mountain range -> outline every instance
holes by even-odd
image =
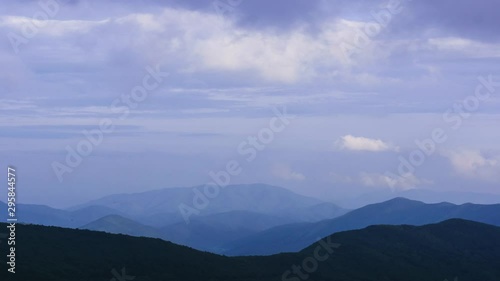
[[[16,230],[19,234],[16,241],[17,273],[8,280],[71,281],[104,280],[132,280],[136,281],[173,280],[196,281],[200,280],[263,281],[272,280],[295,281],[299,280],[362,281],[380,280],[391,281],[453,280],[468,281],[497,281],[500,277],[500,227],[459,219],[452,219],[440,223],[421,226],[400,225],[396,226],[382,225],[372,226],[359,230],[341,232],[325,237],[298,252],[268,256],[240,257],[227,257],[196,250],[159,239],[127,236],[91,231],[32,225],[18,225]],[[0,274],[1,280],[6,280],[7,270],[2,270]],[[0,229],[5,229],[6,224],[0,222]]]
[[[342,216],[314,223],[301,223],[289,224],[275,227],[232,243],[222,246],[228,250],[221,252],[228,255],[265,255],[283,252],[295,252],[314,242],[319,238],[336,232],[363,228],[372,225],[386,224],[397,225],[401,224],[420,225],[434,223],[453,218],[460,218],[500,226],[500,204],[490,205],[468,204],[457,205],[449,203],[426,204],[421,202],[402,198],[396,198],[385,202],[369,205],[352,211]]]
[[[348,198],[344,198],[340,201],[334,200],[332,201],[338,203],[342,207],[350,209],[356,209],[364,206],[389,200],[397,197],[401,197],[422,202],[431,204],[434,203],[447,202],[459,205],[467,203],[482,204],[495,204],[500,202],[500,194],[493,194],[458,191],[438,191],[426,189],[392,190],[388,189],[386,190],[379,190],[354,197]]]
[[[320,238],[341,231],[360,229],[372,225],[388,224],[395,225],[405,224],[414,225],[422,225],[439,222],[453,218],[460,218],[500,226],[500,204],[492,205],[466,204],[458,205],[447,203],[428,204],[403,198],[397,198],[375,204],[368,205],[351,211],[340,208],[331,203],[299,195],[282,188],[259,184],[229,186],[223,189],[218,197],[212,199],[206,209],[201,210],[199,215],[193,215],[188,223],[181,219],[177,204],[189,204],[193,199],[193,190],[188,188],[177,188],[152,191],[136,194],[127,194],[113,195],[65,210],[61,210],[39,205],[18,205],[18,218],[19,222],[71,228],[87,229],[134,236],[159,238],[196,249],[230,256],[253,255],[269,255],[285,252],[296,252],[315,242]],[[0,208],[4,213],[7,209],[5,203],[0,202]]]
[[[245,211],[284,218],[298,222],[303,221],[312,222],[335,217],[348,212],[332,203],[294,193],[284,188],[262,184],[250,184],[246,185],[230,185],[222,188],[218,196],[209,200],[208,205],[199,212],[201,216],[237,211]],[[74,211],[93,206],[99,206],[115,210],[127,217],[151,226],[160,227],[184,221],[178,206],[182,204],[192,207],[196,194],[193,190],[203,191],[204,185],[190,188],[170,188],[139,193],[110,195],[69,209]]]
[[[45,225],[50,226],[55,226],[75,228],[84,225],[108,215],[124,215],[120,212],[103,206],[87,206],[73,211],[57,209],[43,205],[23,204],[16,204],[16,215],[19,222]],[[5,218],[7,217],[7,204],[0,201],[0,215]]]
[[[81,228],[104,231],[114,233],[161,238],[175,243],[192,247],[196,249],[232,256],[253,255],[270,255],[285,252],[296,252],[324,236],[341,231],[360,229],[368,226],[381,224],[394,225],[406,224],[411,225],[422,225],[439,222],[453,218],[466,219],[500,226],[500,204],[491,205],[467,204],[457,205],[449,203],[426,204],[421,202],[402,198],[396,198],[388,201],[369,205],[349,212],[342,216],[317,222],[291,222],[285,223],[284,219],[270,217],[256,213],[237,211],[200,217],[193,220],[190,224],[178,223],[155,229],[154,235],[151,227],[122,218],[117,220],[124,225],[118,229],[115,222],[99,220]],[[144,230],[138,235],[138,230]],[[260,228],[255,224],[261,224]]]

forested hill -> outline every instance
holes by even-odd
[[[202,252],[157,239],[111,234],[100,232],[31,225],[18,225],[16,232],[16,275],[7,273],[5,262],[0,275],[2,280],[35,281],[84,281],[113,280],[117,281],[176,280],[233,280],[259,281],[274,280],[340,280],[435,281],[452,280],[456,276],[461,281],[495,281],[500,280],[500,228],[470,221],[455,219],[436,224],[421,226],[371,226],[365,229],[337,233],[323,239],[300,252],[261,257],[228,257]],[[3,258],[7,244],[3,240],[0,246]],[[5,229],[6,224],[0,224],[1,229]]]

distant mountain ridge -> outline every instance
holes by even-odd
[[[239,239],[243,238],[280,224],[291,223],[292,221],[276,217],[243,211],[235,211],[231,212],[218,214],[196,218],[189,224],[182,222],[159,228],[151,227],[118,215],[111,215],[104,217],[78,228],[83,229],[119,234],[123,234],[140,237],[140,236],[158,238],[178,244],[188,246],[200,250],[217,253],[222,251],[221,245]]]
[[[159,230],[149,226],[143,225],[139,223],[129,219],[123,217],[118,215],[108,215],[90,223],[83,226],[79,227],[79,229],[85,229],[97,231],[102,231],[117,234],[124,234],[139,237],[163,238]]]
[[[454,218],[466,219],[500,226],[500,204],[490,205],[465,204],[459,205],[448,203],[428,204],[403,198],[396,198],[388,201],[359,208],[339,217],[314,223],[301,223],[278,226],[237,241],[231,242],[223,246],[227,250],[222,253],[229,255],[269,255],[284,252],[295,252],[314,242],[319,238],[335,232],[358,229],[373,225],[388,224],[397,225],[401,224],[420,225],[435,223]]]
[[[196,249],[207,251],[215,253],[219,253],[224,250],[223,245],[229,242],[244,238],[275,226],[295,222],[288,218],[276,217],[245,211],[233,211],[225,213],[215,214],[203,217],[196,218],[189,224],[182,222],[160,228],[163,239],[182,245],[190,246]]]
[[[105,216],[114,214],[119,215],[123,215],[122,213],[116,210],[102,206],[94,206],[90,205],[80,209],[71,211],[52,208],[44,205],[20,204],[16,204],[16,215],[19,222],[45,225],[50,226],[56,226],[74,228],[87,224]],[[5,218],[7,217],[7,204],[0,202],[0,215]]]
[[[237,211],[246,211],[268,215],[276,217],[292,218],[296,221],[318,221],[339,216],[348,211],[330,203],[317,199],[296,194],[284,188],[262,184],[247,184],[245,185],[230,185],[222,188],[218,196],[210,200],[208,206],[200,211],[200,216]],[[195,195],[193,188],[202,190],[203,186],[188,188],[169,188],[133,194],[121,194],[107,196],[70,209],[77,210],[89,206],[101,206],[116,210],[128,217],[151,226],[160,227],[184,221],[179,210],[180,203],[191,206]],[[317,212],[320,207],[322,212]]]
[[[231,185],[224,188],[217,197],[212,199],[206,209],[201,210],[199,215],[192,215],[189,225],[182,219],[179,209],[181,203],[188,204],[193,201],[194,193],[192,188],[173,188],[150,191],[134,194],[124,194],[112,195],[78,206],[65,210],[61,210],[39,205],[19,205],[17,214],[20,222],[64,227],[88,229],[137,236],[146,236],[160,238],[206,251],[217,252],[224,250],[220,245],[247,237],[260,231],[284,224],[305,221],[318,221],[325,218],[331,218],[344,214],[347,210],[342,209],[331,203],[296,194],[284,188],[260,184],[251,185]],[[5,206],[0,212],[7,212]]]
[[[229,255],[268,255],[284,252],[296,252],[324,236],[341,231],[359,229],[372,225],[385,224],[400,224],[421,225],[443,221],[452,218],[461,218],[500,226],[500,204],[490,205],[465,204],[457,205],[448,203],[428,204],[403,198],[397,198],[384,202],[363,207],[344,214],[345,210],[341,209],[330,203],[298,195],[281,188],[264,185],[242,185],[228,187],[227,192],[220,195],[223,200],[211,202],[211,211],[194,216],[189,224],[179,219],[178,211],[172,202],[176,202],[185,197],[171,198],[165,194],[189,194],[190,190],[160,190],[140,193],[138,200],[134,201],[135,194],[108,196],[68,210],[60,210],[38,205],[18,205],[18,217],[20,222],[94,230],[121,234],[159,238],[205,251]],[[246,210],[265,201],[256,211]],[[141,210],[139,214],[150,214],[147,216],[133,215],[132,210]],[[3,213],[7,210],[5,203],[0,202]],[[237,198],[228,204],[224,201],[232,198]],[[165,213],[166,210],[174,210],[178,213]],[[152,203],[149,209],[147,202]]]
[[[338,202],[340,206],[351,209],[356,209],[368,205],[386,201],[400,197],[422,202],[429,204],[444,202],[447,202],[459,205],[469,203],[487,205],[500,203],[500,194],[490,194],[469,192],[453,191],[436,191],[424,189],[413,189],[409,190],[396,191],[388,190],[381,190],[352,198],[345,198],[340,202]]]

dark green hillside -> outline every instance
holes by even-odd
[[[441,223],[418,227],[414,226],[371,226],[362,230],[342,232],[331,236],[332,241],[338,242],[343,245],[337,249],[336,254],[326,261],[327,266],[320,266],[318,272],[322,277],[333,276],[339,280],[435,280],[442,281],[446,278],[451,281],[455,275],[461,280],[500,280],[500,228],[465,220],[453,219]],[[304,249],[301,253],[306,254],[311,254],[315,246]]]
[[[29,225],[17,225],[17,274],[6,276],[6,264],[2,262],[1,280],[38,281],[69,281],[110,280],[114,278],[112,268],[119,272],[125,266],[127,275],[134,276],[136,281],[151,280],[260,280],[282,280],[283,273],[290,270],[283,280],[295,281],[304,280],[321,280],[426,281],[452,280],[456,275],[460,281],[500,281],[500,228],[476,222],[454,219],[437,224],[422,226],[373,226],[360,230],[337,233],[321,240],[342,244],[330,253],[316,243],[300,252],[263,257],[226,257],[194,250],[158,239],[134,237],[98,232]],[[311,265],[316,253],[324,258],[328,253],[328,259],[318,262],[316,271],[310,274],[301,269],[296,273],[291,272],[293,265]],[[6,250],[4,242],[0,246],[3,258]],[[114,281],[132,281],[124,278]],[[5,224],[0,224],[1,229],[5,229]]]

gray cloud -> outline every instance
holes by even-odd
[[[147,187],[200,184],[209,172],[237,156],[237,145],[269,124],[273,106],[286,106],[289,113],[297,116],[290,128],[253,162],[237,182],[265,182],[288,185],[298,191],[316,186],[304,192],[316,196],[333,191],[346,196],[372,190],[385,171],[394,169],[398,163],[394,151],[372,154],[361,151],[355,155],[331,150],[331,143],[345,135],[368,136],[401,146],[401,153],[406,156],[415,146],[415,139],[427,138],[434,128],[448,126],[441,116],[444,112],[474,93],[480,75],[500,75],[497,1],[414,1],[406,3],[402,12],[394,16],[392,22],[351,57],[345,57],[341,49],[342,43],[352,43],[368,22],[373,20],[372,13],[385,8],[387,1],[347,0],[279,1],[245,0],[221,18],[214,9],[212,1],[81,1],[69,1],[47,26],[41,29],[15,54],[6,36],[8,32],[21,32],[24,22],[39,8],[36,1],[2,1],[0,59],[4,66],[0,71],[0,153],[19,165],[28,167],[34,178],[43,178],[43,187],[30,189],[33,201],[53,186],[54,179],[38,171],[28,154],[35,151],[34,162],[50,175],[50,162],[64,157],[64,148],[80,139],[80,129],[96,127],[100,119],[117,117],[110,109],[111,102],[142,82],[147,66],[159,66],[171,75],[128,118],[117,123],[117,129],[89,159],[89,164],[76,172],[71,180],[50,190],[63,191],[70,186],[96,186],[95,190],[84,191],[88,197],[96,196],[116,177],[127,175],[120,183],[134,182],[127,192],[147,188],[130,177],[138,167],[151,167],[154,172]],[[457,132],[450,131],[450,141],[442,148],[455,149],[500,151],[498,144],[499,97],[493,96],[479,107]],[[438,156],[428,160],[415,177],[434,181],[433,189],[459,185],[448,159]],[[471,177],[462,187],[470,190],[483,183]],[[108,179],[108,183],[93,182],[89,174]],[[372,186],[364,186],[359,174],[364,176]],[[485,191],[495,191],[489,183],[482,186]],[[351,179],[339,183],[338,178]]]

